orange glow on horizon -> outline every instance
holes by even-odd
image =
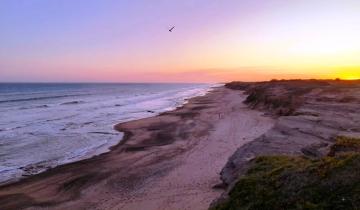
[[[360,78],[360,67],[356,67],[358,66],[354,67],[340,67],[336,68],[338,69],[334,75],[335,76],[338,78],[345,80],[359,80]]]
[[[54,7],[54,2],[48,1],[18,8],[16,1],[9,1],[7,12],[0,13],[0,19],[9,20],[0,22],[2,33],[0,39],[0,81],[77,82],[224,82],[236,80],[247,81],[261,81],[275,79],[360,79],[360,12],[360,1],[353,0],[345,1],[245,1],[240,0],[228,1],[209,0],[189,1],[161,1],[155,7],[148,1],[112,1],[108,4],[96,2],[85,7],[81,3],[65,2],[62,8]],[[46,12],[46,28],[42,16],[32,18],[35,11],[49,11],[48,7],[60,11],[53,13]],[[168,25],[177,25],[171,34],[168,30]],[[69,9],[73,9],[76,16],[68,15]]]

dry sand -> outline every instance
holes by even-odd
[[[210,203],[221,194],[223,190],[211,188],[220,182],[219,174],[229,157],[242,145],[258,137],[270,129],[274,125],[274,120],[268,117],[264,117],[260,112],[248,109],[242,102],[246,97],[242,92],[220,87],[205,96],[191,99],[188,104],[174,111],[164,113],[158,116],[120,124],[115,127],[119,130],[125,132],[125,139],[108,153],[86,160],[58,167],[49,171],[0,188],[0,209],[17,209],[21,208],[36,209],[179,209],[207,209]]]

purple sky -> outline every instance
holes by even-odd
[[[162,82],[181,81],[220,81],[236,79],[251,80],[268,79],[274,77],[323,77],[348,74],[352,76],[359,74],[360,40],[360,1],[350,0],[346,1],[312,1],[304,0],[300,1],[212,0],[130,0],[101,0],[2,0],[0,4],[0,81],[10,82],[15,81],[94,81],[129,82],[158,81]],[[175,29],[172,33],[168,32],[168,28],[174,25]]]

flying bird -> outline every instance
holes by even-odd
[[[168,30],[170,31],[168,32],[172,32],[172,30],[176,27],[174,26]]]

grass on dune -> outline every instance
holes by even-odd
[[[329,155],[319,159],[311,159],[303,157],[287,156],[264,156],[258,157],[251,161],[251,166],[246,175],[239,179],[229,193],[229,197],[212,208],[218,210],[230,209],[243,210],[289,210],[293,209],[306,210],[324,210],[331,209],[335,210],[360,209],[360,138],[338,137],[335,144],[332,147]]]

